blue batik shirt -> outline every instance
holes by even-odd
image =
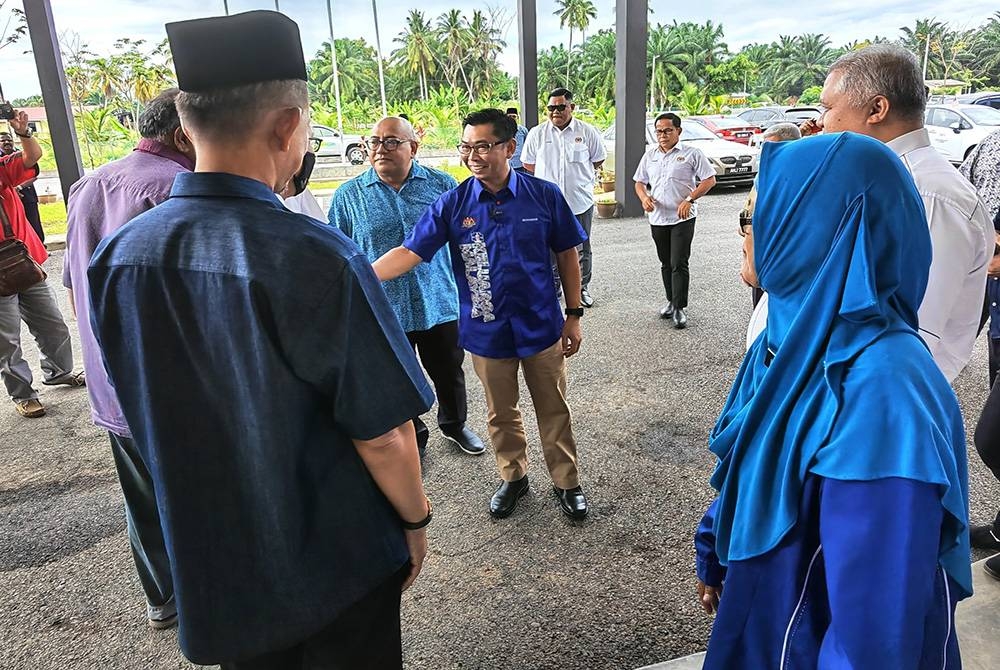
[[[491,358],[525,358],[541,352],[560,339],[564,321],[552,274],[551,255],[577,246],[586,240],[586,235],[557,186],[553,183],[511,170],[508,185],[495,195],[486,191],[478,180],[471,177],[439,198],[417,223],[404,246],[429,262],[444,245],[450,246],[453,271],[458,281],[460,308],[460,346],[474,354]]]
[[[515,152],[509,161],[511,168],[519,168],[523,167],[521,156],[524,143],[528,133],[528,130],[525,126],[518,124],[514,139],[516,140],[516,145]]]
[[[346,182],[334,193],[328,216],[330,223],[337,226],[356,243],[372,263],[390,250],[401,245],[425,211],[444,193],[456,187],[457,181],[447,173],[420,165],[414,161],[409,175],[399,191],[384,183],[373,168]],[[448,248],[442,248],[428,261],[403,276],[383,283],[383,288],[405,332],[425,331],[437,325],[458,319],[458,296]]]
[[[179,617],[179,644],[189,660],[207,665],[289,647],[333,622],[344,610],[382,584],[407,563],[408,554],[400,520],[367,471],[351,439],[373,439],[427,411],[434,398],[366,257],[337,228],[287,210],[264,183],[228,174],[190,173],[178,175],[168,200],[122,227],[98,246],[88,272],[94,330],[126,418],[153,481],[172,574]]]

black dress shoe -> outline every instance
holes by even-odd
[[[529,489],[528,482],[528,476],[526,475],[520,479],[511,482],[503,481],[492,496],[490,503],[490,513],[495,519],[504,518],[510,515],[516,508],[519,499],[527,493]]]
[[[595,301],[589,293],[588,289],[584,288],[581,293],[581,306],[585,308],[593,307]]]
[[[1000,552],[1000,541],[993,532],[993,525],[985,525],[983,526],[973,526],[970,531],[970,541],[972,546],[977,548],[984,549],[996,552]]]
[[[674,311],[673,316],[674,327],[677,329],[682,329],[686,327],[687,323],[687,317],[684,309],[680,308],[676,308]]]
[[[674,313],[674,309],[673,305],[671,301],[667,301],[667,303],[659,310],[660,318],[664,319],[668,319],[672,317]]]
[[[585,495],[580,486],[570,489],[561,489],[557,487],[555,490],[560,502],[560,506],[564,514],[574,519],[582,519],[588,514],[588,506]]]
[[[457,445],[463,452],[473,455],[482,455],[486,449],[484,442],[473,432],[463,425],[459,426],[441,426],[440,428],[444,437]]]
[[[1000,580],[1000,554],[997,554],[986,560],[983,565],[986,573],[991,577],[997,580]]]

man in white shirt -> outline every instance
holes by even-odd
[[[578,248],[582,278],[581,305],[590,308],[595,302],[588,291],[592,274],[591,233],[594,203],[595,170],[602,165],[607,155],[599,131],[591,125],[573,117],[575,105],[572,92],[564,88],[557,88],[550,93],[547,108],[550,120],[529,130],[521,152],[521,160],[524,168],[538,177],[554,183],[559,187],[587,235],[587,240]]]
[[[656,119],[654,124],[657,146],[647,150],[641,159],[634,175],[635,190],[648,216],[652,235],[661,267],[661,276],[667,300],[660,312],[660,318],[672,318],[676,329],[686,328],[689,284],[689,260],[697,212],[696,200],[709,191],[716,183],[715,170],[700,148],[680,144],[681,118],[674,113],[662,113]]]
[[[901,47],[879,44],[845,54],[832,65],[819,100],[825,111],[818,121],[804,124],[802,133],[851,131],[867,135],[884,142],[898,155],[912,175],[925,206],[932,242],[933,256],[926,292],[918,313],[920,333],[948,381],[952,382],[967,363],[971,355],[982,312],[988,261],[992,255],[994,234],[991,221],[975,190],[930,144],[928,133],[924,128],[925,92],[921,70],[915,56]]]

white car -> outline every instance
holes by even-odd
[[[316,156],[323,157],[341,157],[344,153],[346,146],[346,158],[353,166],[363,164],[367,159],[367,151],[361,137],[357,135],[345,135],[342,139],[340,133],[336,129],[314,124],[312,128],[312,136],[321,140],[321,144]]]
[[[927,105],[925,123],[932,145],[946,158],[953,163],[960,164],[977,145],[988,135],[1000,129],[1000,111],[984,105],[972,104],[949,104],[945,105]]]
[[[721,139],[699,123],[682,121],[681,142],[702,150],[716,171],[716,180],[718,185],[748,185],[753,183],[759,167],[760,149],[739,143]],[[615,139],[615,126],[613,125],[603,133],[603,140],[608,156],[604,166],[614,171]],[[650,148],[656,144],[654,137],[654,121],[648,120],[646,130],[646,149]],[[626,166],[629,178],[634,172],[636,166]]]

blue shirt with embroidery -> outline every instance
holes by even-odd
[[[94,330],[127,421],[152,478],[172,572],[179,617],[179,644],[189,660],[206,665],[281,649],[332,623],[342,612],[395,574],[409,559],[399,516],[371,478],[351,439],[373,439],[429,409],[434,397],[367,260],[337,228],[287,210],[264,183],[224,173],[178,174],[169,199],[116,231],[97,248],[88,271]]]
[[[399,191],[382,182],[373,168],[346,182],[334,193],[328,215],[330,223],[337,226],[356,243],[372,263],[390,250],[401,245],[425,211],[444,193],[456,187],[457,181],[447,173],[420,165],[414,161],[409,175]],[[437,325],[458,319],[458,296],[448,248],[442,248],[429,260],[403,276],[383,283],[383,287],[404,332],[425,331]]]
[[[460,307],[460,345],[473,354],[491,358],[527,358],[551,346],[561,337],[564,319],[553,280],[550,255],[574,248],[586,240],[586,235],[557,186],[553,183],[511,170],[508,185],[495,195],[487,191],[473,176],[439,198],[417,223],[404,246],[429,262],[445,244],[450,247],[453,271],[458,283]]]

